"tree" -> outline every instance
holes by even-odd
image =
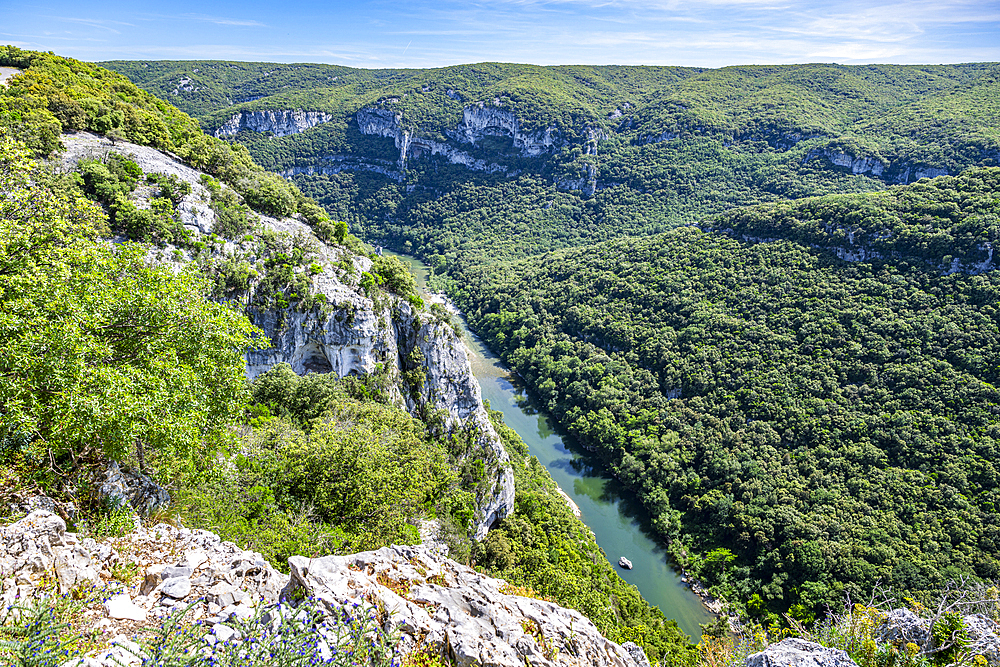
[[[206,300],[208,286],[203,276],[149,264],[145,246],[134,244],[113,245],[99,238],[106,222],[101,208],[79,196],[43,186],[45,176],[28,158],[25,149],[9,138],[0,137],[0,449],[20,446],[53,460],[70,453],[74,457],[101,455],[121,461],[134,449],[143,468],[148,450],[151,459],[165,460],[219,439],[245,403],[244,351],[253,344],[254,329],[247,319],[229,307]]]

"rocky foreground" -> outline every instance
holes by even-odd
[[[458,667],[588,666],[603,667],[650,667],[640,647],[627,641],[623,646],[608,640],[580,613],[522,594],[502,580],[488,577],[445,557],[440,549],[426,545],[389,547],[353,555],[289,559],[290,576],[277,571],[258,554],[244,550],[212,533],[160,524],[149,528],[138,525],[126,534],[99,542],[67,532],[62,517],[38,508],[16,523],[0,528],[0,602],[5,613],[41,596],[69,595],[89,600],[75,631],[89,635],[97,648],[63,663],[63,667],[105,667],[142,664],[150,658],[142,644],[169,618],[192,629],[196,650],[210,663],[217,652],[253,646],[247,630],[258,625],[270,631],[288,627],[311,634],[310,644],[323,662],[356,639],[344,633],[344,618],[367,614],[366,636],[392,637],[397,658],[421,652]],[[846,652],[792,637],[746,658],[744,667],[857,667]],[[926,654],[935,651],[928,621],[903,608],[881,614],[872,638]],[[1000,667],[1000,626],[984,614],[963,615],[969,655],[982,655],[991,667]]]
[[[398,546],[347,556],[289,559],[291,577],[277,571],[257,553],[246,551],[208,531],[183,529],[161,524],[100,542],[66,532],[66,524],[57,514],[37,509],[23,519],[0,530],[0,600],[5,608],[44,592],[66,594],[95,587],[103,590],[83,613],[87,627],[76,629],[106,637],[105,645],[87,658],[70,660],[66,667],[92,667],[143,663],[143,649],[132,639],[156,628],[167,616],[183,612],[185,621],[196,624],[205,633],[199,650],[208,654],[226,642],[240,641],[239,627],[255,618],[273,624],[279,602],[288,608],[305,599],[317,604],[327,619],[314,627],[320,654],[328,655],[337,649],[337,619],[361,609],[375,609],[384,633],[399,637],[399,654],[421,651],[437,655],[457,666],[587,665],[617,667],[648,665],[639,646],[622,646],[603,637],[586,617],[550,602],[519,595],[502,580],[486,577],[426,546]]]

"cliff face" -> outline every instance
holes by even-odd
[[[489,419],[482,401],[480,385],[472,374],[467,348],[450,327],[417,311],[407,302],[397,298],[376,302],[358,293],[328,273],[323,273],[314,282],[314,292],[326,295],[327,303],[336,304],[336,309],[326,317],[314,311],[272,310],[252,313],[251,319],[270,339],[272,348],[248,353],[248,374],[252,379],[280,362],[288,362],[296,373],[334,373],[340,376],[374,373],[381,367],[389,373],[397,402],[416,416],[440,411],[447,431],[468,433],[474,445],[466,456],[482,460],[485,465],[486,478],[479,488],[473,533],[476,540],[483,539],[491,526],[514,510],[514,479],[509,457]],[[416,369],[422,381],[412,383],[404,379],[404,373]],[[365,271],[371,264],[365,259],[358,268]]]
[[[334,373],[339,377],[385,371],[390,378],[396,403],[421,418],[438,411],[448,432],[467,432],[474,445],[465,456],[483,460],[487,478],[480,485],[473,531],[476,539],[484,538],[491,525],[513,510],[514,482],[510,460],[483,407],[480,387],[472,373],[466,346],[452,329],[395,295],[379,292],[373,300],[359,286],[361,272],[371,269],[371,260],[338,247],[328,246],[313,236],[309,227],[295,218],[277,219],[261,215],[260,226],[286,240],[297,239],[313,248],[319,269],[312,278],[311,293],[324,295],[327,308],[300,312],[294,308],[249,309],[248,316],[263,331],[273,346],[263,350],[250,350],[247,355],[247,374],[251,380],[279,363],[288,362],[296,373]],[[146,173],[170,173],[190,183],[193,191],[177,205],[181,222],[197,237],[211,235],[215,220],[208,191],[200,182],[201,173],[152,148],[123,143],[114,146],[97,136],[80,133],[62,137],[67,149],[61,158],[61,166],[67,170],[86,157],[100,157],[112,150],[132,157]],[[214,245],[216,255],[245,258],[260,275],[258,285],[267,271],[252,240]],[[150,251],[155,261],[173,261],[172,249]],[[137,206],[144,206],[142,191],[137,189]],[[411,384],[404,377],[421,377],[422,381]],[[254,286],[242,301],[250,304]],[[178,250],[181,258],[189,259],[188,251]]]
[[[247,129],[257,132],[270,132],[276,136],[281,137],[299,133],[331,120],[332,116],[324,112],[295,110],[263,110],[259,111],[240,111],[227,121],[213,133],[215,137],[223,137],[235,135],[243,129]]]
[[[453,163],[463,165],[470,169],[490,173],[508,173],[508,167],[476,158],[464,151],[455,148],[447,144],[416,136],[411,129],[402,126],[402,115],[386,109],[370,107],[359,110],[356,115],[358,126],[362,134],[392,138],[400,154],[398,165],[401,170],[405,170],[408,159],[429,155],[441,155]]]
[[[835,166],[850,169],[851,173],[856,175],[867,174],[892,184],[906,184],[924,178],[933,178],[949,174],[946,169],[916,166],[909,164],[894,164],[878,157],[866,156],[858,157],[844,150],[828,148],[810,150],[803,162],[818,158],[826,159]]]
[[[447,133],[452,139],[478,146],[484,137],[508,137],[512,139],[514,148],[518,149],[523,156],[534,157],[550,152],[555,148],[565,144],[556,129],[551,127],[531,133],[522,131],[518,120],[513,112],[481,103],[467,106],[463,109],[463,119],[459,126]]]

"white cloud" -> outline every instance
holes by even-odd
[[[185,14],[182,18],[211,23],[219,25],[255,27],[267,27],[267,24],[254,20],[238,19],[191,14]]]

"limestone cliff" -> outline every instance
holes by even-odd
[[[566,144],[557,129],[549,127],[535,132],[527,132],[522,129],[516,115],[511,111],[480,103],[464,107],[462,122],[454,129],[446,132],[448,136],[458,141],[476,146],[486,137],[508,137],[512,139],[512,144],[523,156],[534,157],[550,152],[555,148]]]
[[[906,184],[924,178],[933,178],[950,173],[945,169],[913,165],[908,163],[900,164],[892,163],[880,157],[870,156],[857,156],[846,150],[838,148],[828,147],[809,150],[802,163],[818,158],[828,160],[832,165],[848,169],[855,175],[869,174],[888,183],[897,184]]]
[[[214,136],[219,137],[233,136],[245,128],[257,132],[270,132],[275,136],[280,137],[296,134],[331,120],[332,116],[324,112],[316,111],[288,110],[271,110],[249,111],[245,110],[236,113],[227,121],[214,131]]]
[[[470,169],[490,173],[508,173],[508,167],[476,158],[468,153],[441,142],[417,136],[412,128],[404,127],[402,114],[382,108],[368,107],[358,111],[356,115],[358,126],[362,134],[392,138],[400,154],[398,165],[401,170],[405,170],[407,162],[410,158],[417,158],[427,155],[441,155],[450,162],[463,165]]]
[[[264,332],[272,347],[247,353],[247,373],[251,380],[282,361],[290,364],[296,373],[335,373],[338,377],[380,371],[389,375],[397,404],[419,417],[440,416],[443,427],[452,432],[466,432],[475,445],[466,456],[481,459],[486,467],[486,478],[480,485],[473,532],[476,539],[484,538],[491,525],[513,511],[514,483],[510,460],[482,404],[481,390],[471,370],[466,346],[452,329],[398,296],[377,290],[371,293],[360,287],[361,274],[371,268],[372,260],[341,247],[323,244],[302,221],[292,218],[278,219],[260,215],[258,220],[259,230],[275,237],[274,243],[307,248],[312,261],[310,290],[326,304],[303,311],[292,307],[248,308],[248,317]],[[208,239],[212,256],[200,260],[209,266],[213,258],[244,261],[257,274],[248,292],[239,297],[248,307],[254,300],[254,290],[266,280],[267,267],[255,237],[226,242],[210,242],[215,219],[207,189],[201,184],[201,173],[152,148],[119,142],[116,146],[94,135],[80,133],[63,137],[62,167],[68,169],[86,157],[100,157],[112,150],[132,157],[146,173],[169,173],[190,183],[193,190],[177,205],[181,222],[198,238]],[[190,249],[169,248],[150,251],[156,261],[190,260]],[[136,190],[137,206],[149,206],[142,188]]]

